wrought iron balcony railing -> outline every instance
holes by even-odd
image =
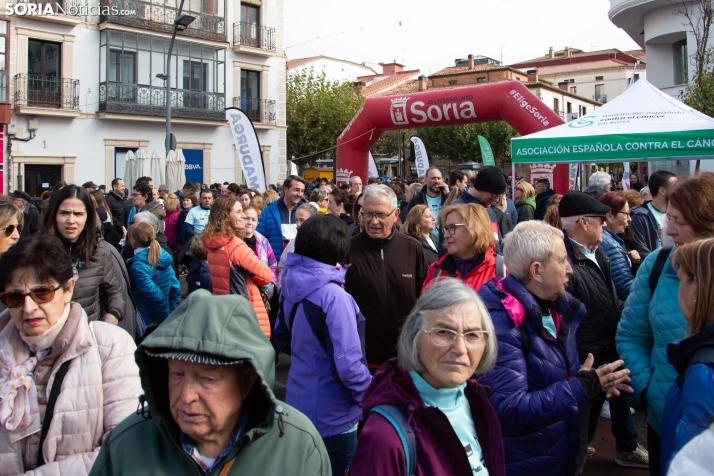
[[[102,15],[100,21],[119,24],[168,33],[173,33],[173,23],[177,13],[177,8],[139,0],[100,0],[103,12],[108,14]],[[196,17],[186,30],[179,31],[178,35],[218,41],[226,41],[225,11],[212,14],[201,12],[191,12],[184,7],[183,13]],[[128,11],[134,11],[133,15],[120,14]],[[110,10],[106,13],[104,8],[109,6]],[[211,2],[203,2],[203,4],[211,4]],[[112,6],[116,9],[111,10]]]
[[[80,17],[86,14],[86,0],[17,0],[15,8],[17,12],[17,5],[22,4],[36,4],[39,10],[44,13],[46,10],[46,5],[51,5],[52,11],[56,14],[62,14],[74,17]],[[83,11],[81,7],[85,7],[85,11]]]
[[[36,107],[66,109],[79,109],[79,80],[55,77],[51,76],[42,76],[31,74],[15,74],[14,95],[14,103],[16,107]]]
[[[0,72],[0,103],[8,103],[8,93],[7,72]]]
[[[607,96],[605,95],[594,95],[593,98],[593,100],[603,103],[607,103]]]
[[[102,82],[99,86],[99,112],[133,114],[152,116],[165,116],[166,110],[166,91],[164,87],[159,87],[108,82]],[[225,94],[176,89],[171,89],[170,96],[172,117],[225,121]]]
[[[233,45],[248,46],[274,52],[276,51],[276,33],[275,28],[271,28],[260,25],[256,23],[240,22],[234,23],[234,32]]]
[[[252,122],[256,123],[273,124],[277,124],[276,100],[260,99],[233,97],[234,107],[239,108],[245,112]]]

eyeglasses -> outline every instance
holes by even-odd
[[[443,232],[447,232],[451,235],[455,234],[457,227],[461,226],[465,226],[465,224],[464,224],[458,223],[460,224],[452,224],[443,226]]]
[[[421,329],[423,332],[429,334],[432,344],[442,347],[453,345],[457,337],[462,337],[467,347],[476,348],[481,348],[486,346],[489,334],[488,331],[480,330],[461,333],[448,329],[440,328],[433,328],[429,330]]]
[[[523,188],[519,187],[515,187],[517,188],[514,190],[519,191],[523,191]]]
[[[11,291],[0,294],[0,301],[9,308],[17,308],[23,305],[27,296],[31,297],[35,303],[40,304],[47,303],[53,300],[55,296],[55,292],[67,283],[65,282],[54,288],[50,285],[37,287],[28,293],[23,293],[15,291]]]
[[[362,213],[364,218],[368,221],[374,219],[372,218],[377,218],[377,220],[382,221],[389,217],[389,216],[393,214],[396,209],[397,208],[394,209],[388,213],[379,213],[363,210]]]
[[[6,238],[11,236],[14,232],[16,228],[19,234],[22,230],[22,227],[19,225],[7,225],[3,230]]]
[[[627,216],[631,216],[631,213],[629,212],[624,212],[620,211],[622,212],[616,212],[616,214],[622,214]]]

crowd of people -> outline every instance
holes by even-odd
[[[22,190],[0,199],[0,475],[152,474],[411,475],[580,475],[597,448],[594,438],[601,416],[611,419],[617,465],[647,469],[650,475],[714,474],[710,462],[714,428],[714,331],[714,173],[703,172],[687,178],[656,170],[638,190],[618,191],[606,171],[592,174],[586,190],[556,194],[548,180],[517,180],[512,189],[500,169],[487,165],[476,173],[454,170],[446,177],[434,166],[415,182],[352,178],[343,185],[291,176],[262,193],[237,184],[187,184],[175,191],[144,176],[128,187],[120,177],[113,180],[109,191],[95,184],[55,184],[38,205]],[[285,402],[276,398],[273,389],[279,353],[290,355]],[[631,407],[647,413],[647,448],[639,442]]]

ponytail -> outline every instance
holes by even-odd
[[[153,269],[157,266],[161,251],[161,247],[154,237],[150,239],[148,258],[148,261],[152,266]]]

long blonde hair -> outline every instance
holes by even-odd
[[[689,336],[700,332],[714,321],[714,284],[714,237],[705,239],[700,239],[677,248],[671,258],[673,267],[682,269],[689,278],[697,282],[697,297],[693,315],[689,322]]]
[[[146,222],[138,222],[140,223],[135,223],[130,226],[127,234],[130,241],[134,248],[140,247],[144,247],[148,248],[148,261],[154,269],[157,266],[161,250],[160,244],[156,241],[156,235],[152,226]]]
[[[416,205],[410,210],[405,219],[405,221],[400,230],[403,233],[412,235],[417,236],[422,236],[422,230],[420,224],[421,219],[424,212],[430,206],[421,204],[420,205]]]

